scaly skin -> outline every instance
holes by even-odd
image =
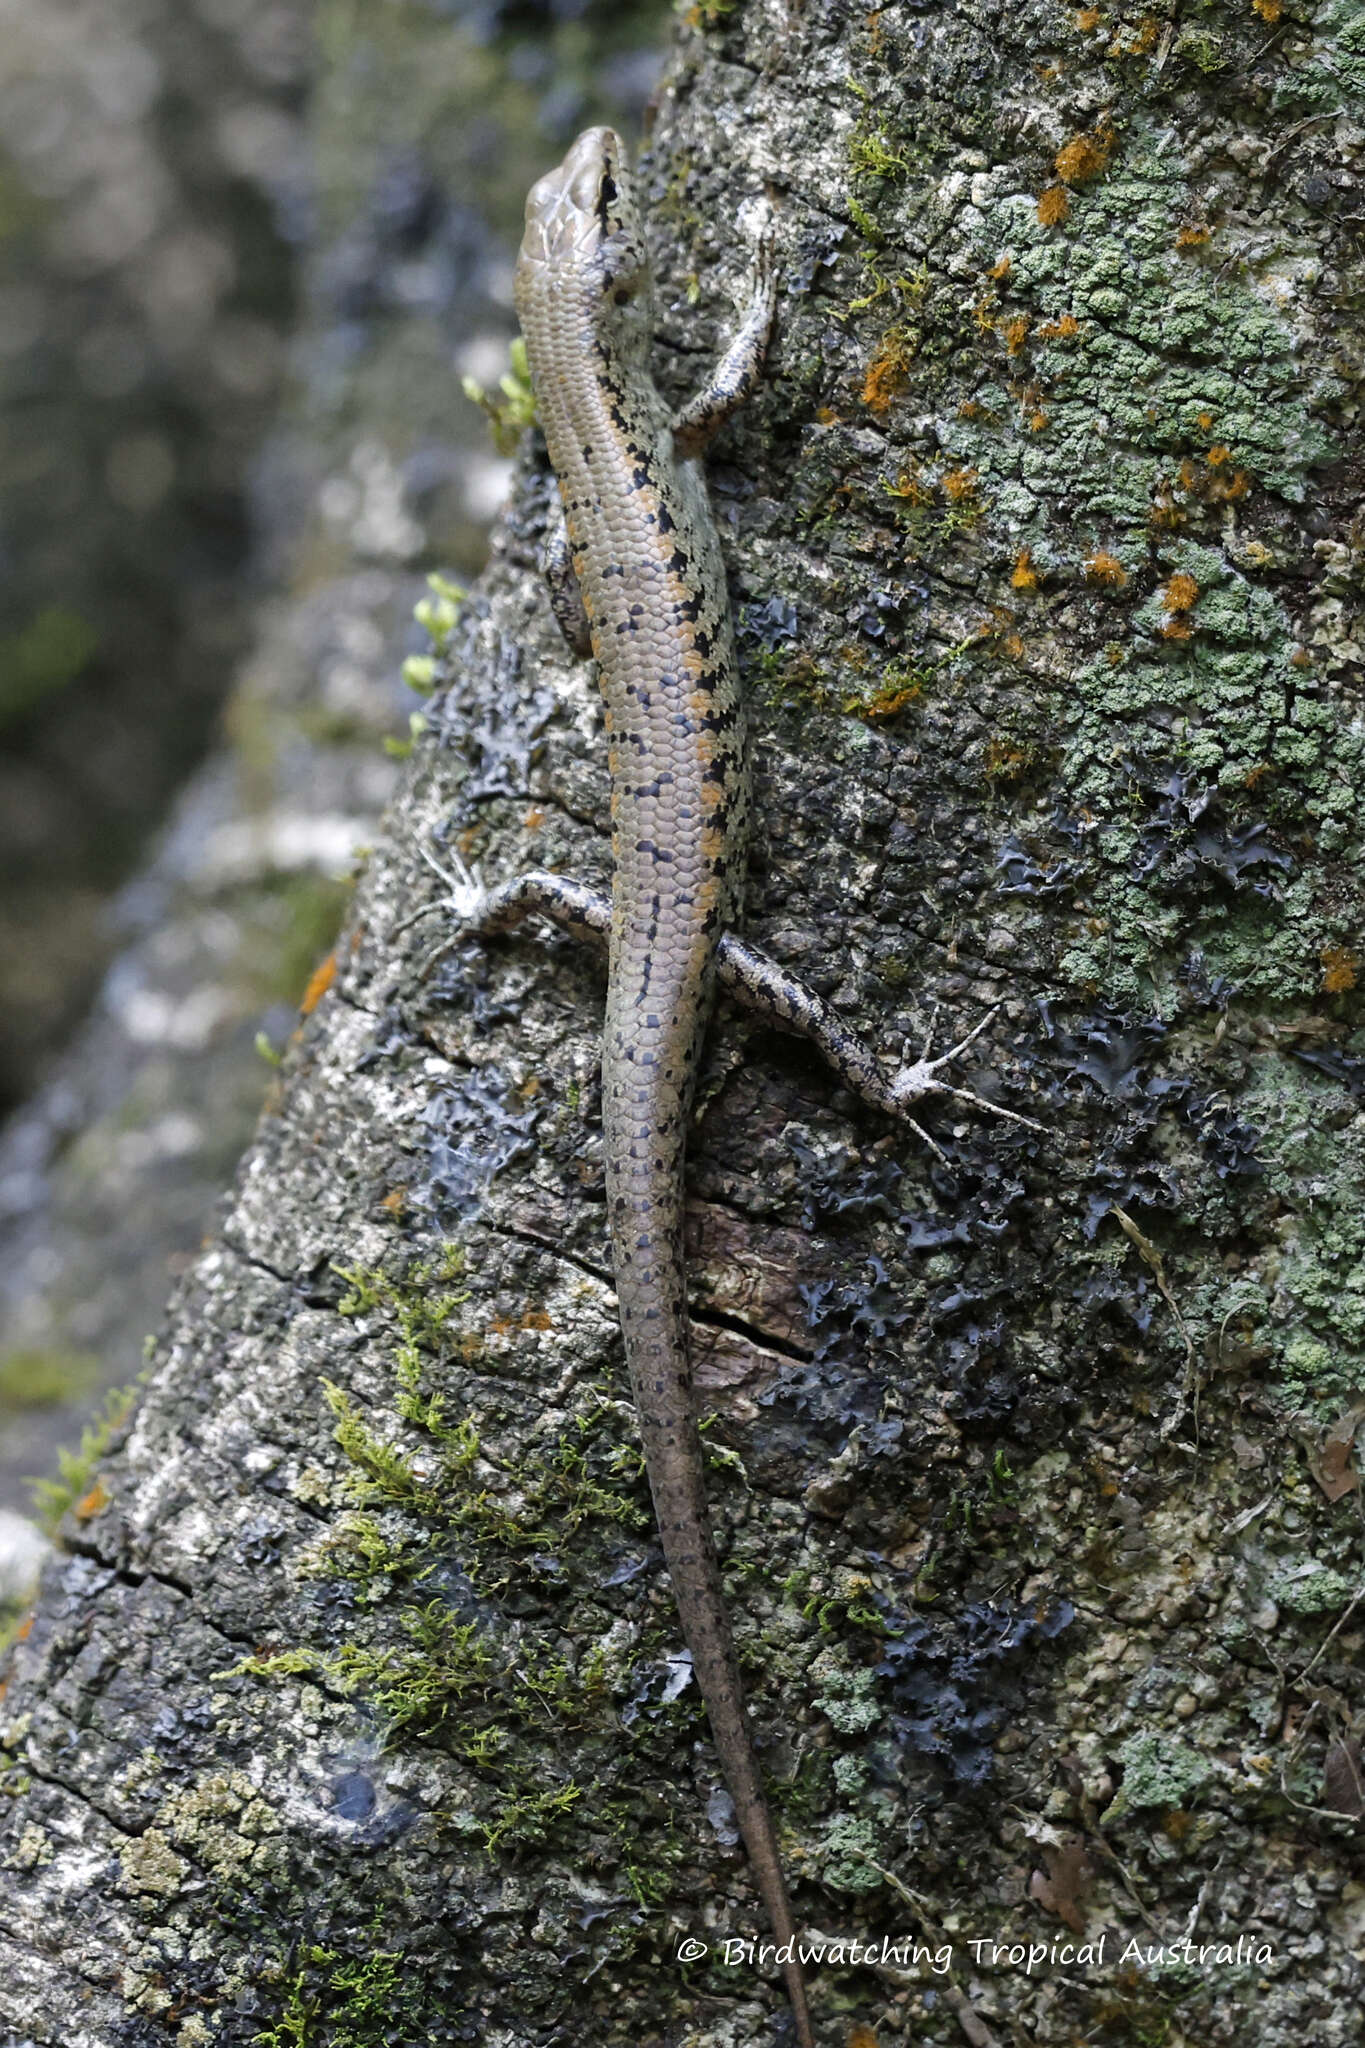
[[[542,427],[562,494],[569,549],[605,697],[612,798],[614,873],[602,1074],[607,1200],[621,1327],[659,1531],[684,1633],[757,1885],[779,1945],[793,1940],[791,1910],[749,1729],[711,1530],[691,1379],[683,1243],[683,1169],[686,1125],[714,986],[717,943],[738,912],[750,794],[736,660],[723,565],[697,460],[681,453],[647,364],[652,311],[647,254],[618,138],[604,129],[588,131],[530,195],[515,290]],[[750,343],[727,356],[719,382],[679,420],[680,444],[695,451],[755,375],[773,297],[767,284]],[[794,1960],[784,1968],[801,2048],[814,2043],[801,1972]]]

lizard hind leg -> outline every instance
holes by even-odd
[[[418,965],[417,980],[425,981],[448,952],[468,938],[488,936],[511,929],[533,914],[545,917],[575,938],[601,944],[610,936],[611,899],[567,877],[535,869],[491,887],[455,853],[448,869],[424,846],[418,846],[422,858],[444,884],[448,893],[419,909],[397,929],[404,930],[428,915],[445,914],[452,923]]]
[[[1041,1132],[1044,1127],[1028,1117],[945,1081],[940,1073],[987,1029],[999,1008],[990,1010],[964,1039],[933,1059],[924,1053],[889,1076],[875,1052],[822,995],[746,942],[726,933],[717,951],[717,972],[721,988],[744,1006],[810,1040],[849,1090],[874,1107],[909,1124],[930,1149],[944,1159],[942,1149],[909,1113],[912,1105],[925,1098],[945,1094],[971,1103],[989,1114]]]

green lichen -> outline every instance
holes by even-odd
[[[864,1734],[879,1722],[881,1709],[875,1697],[876,1677],[870,1668],[847,1667],[839,1653],[827,1651],[819,1656],[812,1667],[811,1676],[817,1687],[814,1703],[839,1733],[852,1736]]]
[[[1163,1730],[1140,1730],[1117,1746],[1116,1755],[1124,1770],[1122,1787],[1104,1815],[1105,1822],[1118,1818],[1123,1811],[1148,1807],[1178,1808],[1207,1783],[1213,1772],[1207,1760],[1185,1743]]]
[[[879,1889],[883,1881],[874,1865],[885,1857],[876,1827],[865,1814],[844,1813],[834,1817],[823,1831],[818,1849],[821,1881],[833,1890],[852,1894],[869,1893]]]
[[[1243,1114],[1258,1133],[1257,1152],[1264,1165],[1266,1190],[1282,1205],[1283,1221],[1259,1309],[1283,1401],[1294,1410],[1330,1421],[1365,1383],[1365,1161],[1353,1132],[1358,1107],[1344,1087],[1283,1058],[1259,1059],[1243,1099]]]
[[[1361,1590],[1359,1581],[1354,1581],[1334,1568],[1309,1559],[1281,1567],[1269,1579],[1266,1589],[1272,1599],[1289,1611],[1305,1616],[1338,1612]]]
[[[1284,122],[1309,113],[1365,117],[1365,19],[1356,0],[1328,0],[1312,17],[1313,36],[1302,61],[1278,70],[1274,103],[1276,112]]]

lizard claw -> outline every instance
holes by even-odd
[[[418,845],[419,854],[450,892],[446,900],[430,907],[447,911],[459,925],[464,926],[478,921],[487,908],[490,893],[478,870],[467,866],[457,851],[451,851],[452,868],[444,867],[425,845]]]
[[[946,1095],[971,1103],[989,1114],[1040,1132],[1045,1128],[1037,1121],[970,1091],[953,1086],[939,1077],[940,1070],[966,1050],[993,1020],[1000,1006],[996,1004],[958,1044],[932,1059],[925,1054],[901,1067],[891,1083],[891,1095],[897,1110],[904,1115],[911,1104],[929,1096]],[[934,1150],[944,1157],[940,1147],[928,1138]],[[919,1127],[907,1118],[918,1132]]]
[[[392,936],[394,940],[430,916],[444,914],[451,919],[453,926],[418,964],[417,979],[425,982],[439,962],[458,942],[465,930],[478,922],[487,910],[490,893],[477,869],[470,869],[456,851],[450,851],[451,867],[444,866],[425,845],[419,843],[417,850],[421,859],[428,865],[444,885],[447,893],[421,905],[395,927]]]

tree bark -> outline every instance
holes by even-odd
[[[744,200],[773,198],[785,277],[772,377],[711,464],[745,659],[761,797],[748,930],[887,1047],[994,1019],[960,1067],[961,1082],[1045,1122],[1041,1137],[957,1100],[927,1117],[944,1158],[857,1108],[800,1044],[719,1016],[691,1153],[693,1283],[716,1523],[800,1924],[843,1944],[813,1976],[826,2040],[1344,2042],[1361,2002],[1359,1494],[1350,1446],[1365,1384],[1361,1174],[1358,463],[1345,449],[1362,338],[1357,202],[1365,54],[1345,0],[1298,17],[1273,0],[1122,18],[984,1],[971,8],[697,7],[664,85],[644,177],[660,272],[660,378],[683,397],[745,286]],[[762,1934],[653,1544],[613,1319],[596,1110],[601,964],[537,933],[429,957],[445,932],[426,851],[607,879],[606,765],[591,670],[565,655],[534,570],[551,488],[533,447],[352,918],[213,1240],[175,1299],[134,1421],[77,1507],[8,1681],[0,2011],[12,2044],[742,2042],[782,2037],[775,1973],[724,1947]]]

